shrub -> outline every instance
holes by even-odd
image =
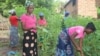
[[[42,40],[42,49],[39,49],[39,55],[44,56],[54,56],[56,48],[56,46],[57,42],[59,33],[61,30],[61,23],[63,18],[60,14],[54,13],[51,11],[45,8],[35,8],[34,12],[37,17],[38,17],[39,12],[41,12],[42,11],[45,15],[46,19],[48,23],[48,25],[46,29],[50,32],[48,33],[46,33],[39,29],[38,30],[37,34],[38,32],[38,43],[41,43],[41,38]],[[86,18],[82,17],[75,18],[71,17],[67,17],[69,18],[66,18],[65,22],[64,20],[65,25],[67,28],[73,26],[79,25],[86,26],[87,23],[92,21],[96,25],[97,31],[94,33],[85,37],[83,44],[83,49],[85,56],[100,56],[100,52],[99,54],[100,50],[100,46],[99,48],[100,42],[100,37],[99,39],[100,33],[100,26],[99,25],[100,21],[98,20],[91,19],[90,17],[84,17]],[[18,16],[22,15],[25,11],[24,7],[17,7],[16,11],[17,9],[17,14]],[[21,27],[19,27],[19,31],[21,34],[21,39],[22,37],[22,33],[23,33],[21,29]],[[78,56],[80,55],[77,55],[77,52],[74,53]]]

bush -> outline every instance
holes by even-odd
[[[4,17],[8,17],[9,15],[8,11],[10,10],[3,10],[3,15]]]
[[[33,14],[35,14],[38,18],[39,13],[42,12],[44,13],[45,17],[46,17],[54,13],[55,12],[53,12],[50,10],[46,8],[41,7],[39,8],[35,8],[33,12]],[[19,5],[15,7],[15,9],[18,17],[19,15],[19,18],[22,14],[26,12],[26,11],[25,7],[20,5],[19,7]]]
[[[38,43],[41,43],[42,41],[42,49],[39,49],[39,56],[54,56],[56,48],[56,46],[58,38],[59,33],[61,30],[61,23],[63,18],[60,14],[54,13],[51,11],[45,8],[35,8],[34,12],[37,17],[38,17],[39,12],[43,12],[45,15],[47,22],[48,20],[48,25],[46,29],[50,32],[48,33],[41,31],[43,30],[38,29],[38,33],[37,31],[38,35]],[[100,33],[99,35],[100,31],[100,26],[99,25],[100,21],[98,20],[91,19],[90,17],[86,18],[82,17],[75,18],[69,17],[64,21],[66,27],[69,27],[79,25],[86,26],[87,23],[92,21],[96,25],[97,31],[94,33],[90,35],[85,37],[83,47],[83,49],[85,56],[100,56],[100,52],[99,54],[100,50],[100,46],[99,48],[100,42],[100,37],[99,39]],[[18,16],[22,15],[25,11],[24,7],[22,6],[23,7],[18,7],[16,8],[17,14]],[[21,28],[21,27],[18,28],[20,29],[19,32],[21,33],[21,37],[23,32],[22,33]],[[74,53],[78,56],[80,56],[76,54],[78,53]]]
[[[97,11],[100,16],[100,7],[99,8],[98,6]]]
[[[16,13],[19,18],[23,13],[27,12],[25,10],[25,7],[21,5],[19,5],[15,7]]]

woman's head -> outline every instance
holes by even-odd
[[[13,12],[12,15],[16,15],[16,12]]]
[[[44,14],[42,12],[40,13],[39,14],[40,19],[43,19],[44,18]]]
[[[65,17],[69,16],[69,12],[65,12]]]
[[[89,22],[85,28],[85,32],[88,34],[92,33],[92,32],[96,31],[96,28],[94,24],[92,23],[94,22]]]
[[[33,3],[29,2],[30,3],[26,3],[26,7],[27,13],[31,14],[33,12],[34,8],[34,7]]]
[[[16,15],[16,13],[14,9],[13,9],[9,11],[9,14],[13,15],[12,16]]]

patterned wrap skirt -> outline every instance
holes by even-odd
[[[10,47],[16,47],[18,44],[18,28],[14,26],[11,26],[10,31]]]
[[[23,44],[23,56],[38,56],[37,45],[37,34],[32,31],[28,30],[30,31],[24,31],[24,35]]]
[[[74,56],[73,50],[73,46],[70,39],[68,32],[68,29],[64,29],[64,31],[63,29],[58,37],[58,42],[56,51],[56,55],[54,56]]]

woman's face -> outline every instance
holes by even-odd
[[[89,34],[93,32],[91,29],[86,29],[86,34]]]
[[[32,13],[34,9],[33,5],[29,5],[31,6],[27,7],[27,11],[28,13]]]
[[[40,16],[40,19],[43,19],[43,16]]]

